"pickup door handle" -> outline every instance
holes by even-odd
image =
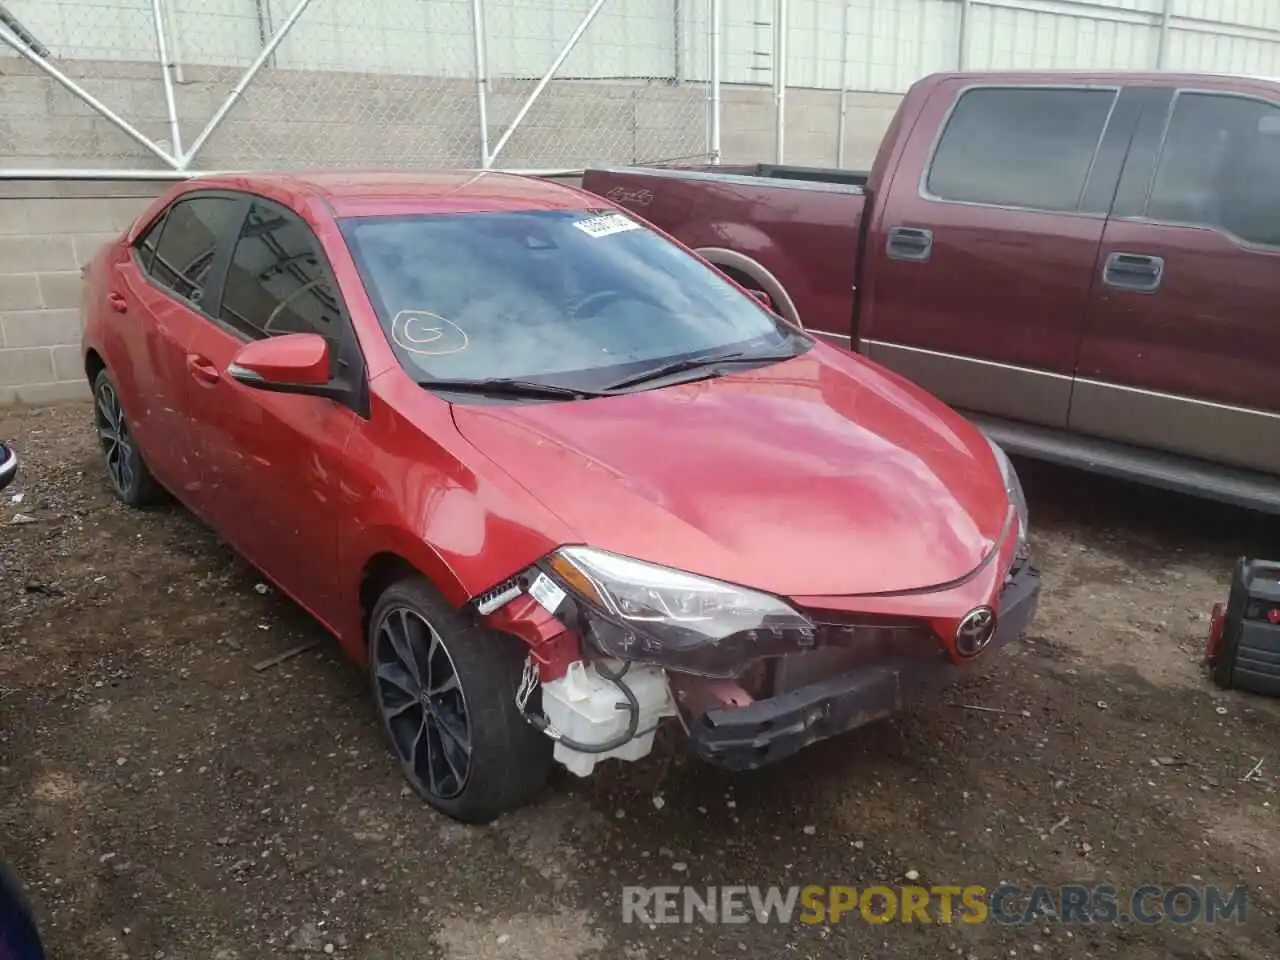
[[[1120,252],[1109,253],[1106,259],[1102,277],[1106,284],[1119,289],[1140,292],[1154,292],[1160,285],[1163,277],[1164,263],[1163,258],[1149,255]]]
[[[107,298],[109,306],[116,312],[123,313],[127,312],[128,308],[128,303],[123,294],[116,292],[110,292]]]
[[[932,230],[906,227],[894,227],[889,229],[886,247],[887,254],[892,260],[927,261],[931,255],[933,240]]]

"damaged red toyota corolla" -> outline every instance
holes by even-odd
[[[695,754],[735,769],[760,766],[900,708],[1019,634],[1034,613],[1040,580],[1026,553],[1026,509],[1015,472],[999,449],[945,405],[871,362],[813,341],[668,237],[574,188],[497,173],[353,175],[336,173],[202,178],[172,189],[89,266],[84,355],[110,480],[119,497],[138,506],[168,490],[339,637],[350,656],[369,665],[373,698],[408,780],[432,805],[464,821],[484,821],[531,799],[555,760],[584,776],[603,758],[642,758],[664,720],[683,725]]]

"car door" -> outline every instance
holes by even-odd
[[[1277,334],[1280,298],[1280,113],[1274,86],[1260,86],[1255,94],[1225,89],[1208,80],[1201,86],[1165,91],[1165,108],[1151,110],[1139,129],[1102,242],[1094,293],[1082,346],[1070,424],[1075,431],[1220,463],[1280,474],[1280,342]]]
[[[236,548],[322,621],[337,623],[341,585],[336,564],[339,520],[349,508],[342,483],[342,455],[362,416],[350,407],[324,398],[268,392],[236,382],[226,372],[239,349],[250,340],[289,333],[316,332],[327,338],[336,372],[362,372],[362,360],[328,263],[315,235],[296,214],[269,201],[253,198],[241,229],[229,238],[232,250],[214,321],[205,323],[189,345],[191,384],[190,416],[205,466],[203,495],[212,523]]]
[[[114,266],[108,306],[127,332],[117,340],[124,353],[110,358],[136,438],[152,472],[169,490],[194,506],[201,472],[187,426],[188,371],[186,350],[198,330],[209,321],[205,298],[212,280],[220,275],[216,238],[234,225],[242,212],[236,199],[223,195],[193,192],[176,199],[138,238],[127,256]]]
[[[859,349],[961,409],[1057,427],[1066,426],[1077,355],[1097,253],[1111,199],[1138,110],[1116,85],[1058,85],[994,84],[958,79],[940,83],[923,107],[875,213],[867,241]]]

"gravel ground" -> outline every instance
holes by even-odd
[[[1265,518],[1028,463],[1023,469],[1047,591],[1029,637],[938,703],[811,750],[771,771],[736,777],[695,763],[673,748],[636,765],[614,764],[587,780],[559,776],[538,804],[483,829],[449,823],[409,795],[379,734],[361,674],[320,630],[178,507],[135,514],[113,502],[96,456],[87,406],[0,411],[0,436],[12,439],[24,458],[21,480],[0,499],[0,844],[27,884],[55,958],[246,958],[327,954],[375,959],[562,960],[757,957],[1265,958],[1278,956],[1280,709],[1271,701],[1214,690],[1197,667],[1211,603],[1223,598],[1231,563],[1241,553],[1280,555],[1280,524]],[[1096,927],[1047,922],[1018,927],[996,924],[624,925],[620,905],[623,884],[896,884],[912,876],[925,884],[1067,883],[1249,885],[1245,923]],[[315,649],[260,672],[253,665],[311,639]]]

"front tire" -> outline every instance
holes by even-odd
[[[544,785],[552,764],[553,743],[525,720],[515,704],[526,651],[521,641],[469,624],[419,575],[396,582],[383,593],[369,618],[369,670],[373,694],[384,729],[409,785],[429,804],[457,821],[475,824],[488,823],[504,813],[530,803]]]
[[[152,505],[163,498],[163,491],[147,467],[137,446],[124,415],[117,386],[104,368],[97,374],[93,384],[95,424],[110,483],[117,498],[130,507],[141,508]]]

